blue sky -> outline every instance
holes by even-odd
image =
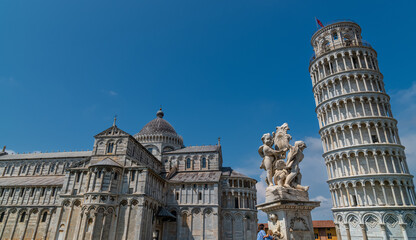
[[[167,1],[0,1],[0,79],[1,93],[0,144],[15,152],[78,150],[92,149],[94,135],[111,125],[114,114],[118,115],[118,127],[134,135],[153,117],[162,104],[166,118],[183,137],[186,145],[215,144],[219,135],[222,139],[224,163],[259,180],[261,172],[258,168],[261,160],[257,153],[261,135],[273,131],[275,126],[288,121],[294,140],[306,140],[308,147],[304,164],[304,183],[311,186],[310,197],[323,201],[321,209],[314,211],[314,219],[331,219],[329,195],[324,164],[320,156],[322,151],[318,133],[318,125],[308,69],[309,59],[312,54],[310,38],[316,29],[314,17],[318,17],[323,23],[339,19],[352,19],[362,26],[364,39],[371,43],[376,50],[388,93],[392,96],[393,112],[398,119],[402,141],[407,147],[409,165],[415,174],[415,158],[416,88],[414,75],[416,50],[415,13],[416,5],[415,1],[317,1],[244,0],[216,1],[183,0]],[[259,204],[264,194],[263,184],[259,184]]]

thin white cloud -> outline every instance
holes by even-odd
[[[416,82],[413,82],[412,86],[410,88],[406,89],[405,89],[400,90],[395,94],[393,96],[398,99],[394,99],[392,100],[398,101],[404,103],[408,103],[416,98]]]
[[[111,90],[107,93],[111,96],[116,96],[119,94],[116,92]]]
[[[329,198],[319,195],[309,200],[314,201],[319,201],[320,203],[320,207],[316,208],[312,211],[312,219],[315,220],[328,220],[333,218],[331,209],[332,207],[332,202],[331,198]]]
[[[101,90],[102,93],[111,97],[113,97],[118,96],[118,92],[117,92],[113,90]]]
[[[411,174],[416,174],[416,161],[413,159],[416,159],[416,127],[415,129],[416,121],[416,82],[412,82],[414,83],[407,89],[403,89],[392,95],[391,101],[392,109],[393,113],[398,113],[394,116],[398,121],[398,125],[401,142],[406,148],[405,150],[407,162],[410,170]]]

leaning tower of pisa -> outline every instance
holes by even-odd
[[[319,29],[312,37],[311,42],[315,53],[310,61],[309,69],[313,85],[313,91],[316,103],[316,110],[324,152],[323,156],[327,168],[329,189],[332,197],[333,213],[338,235],[343,239],[416,239],[416,215],[415,194],[413,178],[408,169],[404,148],[401,144],[398,132],[397,121],[393,116],[389,102],[390,98],[384,87],[383,78],[378,66],[376,51],[366,42],[362,39],[360,26],[352,21],[339,21]]]

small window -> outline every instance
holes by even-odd
[[[22,173],[25,173],[27,166],[25,164],[22,169]]]
[[[191,159],[189,158],[187,158],[186,163],[186,168],[189,169],[191,168]]]
[[[77,189],[73,189],[72,194],[73,195],[77,195]]]
[[[50,167],[50,172],[54,172],[55,166],[55,164],[52,164]]]
[[[114,174],[114,180],[117,180],[118,176],[118,173],[116,171]]]
[[[41,222],[46,222],[47,216],[47,212],[44,212],[42,216],[42,218]]]
[[[179,200],[179,194],[180,193],[176,192],[176,200]]]
[[[36,165],[36,167],[35,172],[37,173],[41,172],[40,171],[41,166],[40,165]]]
[[[130,181],[134,181],[135,179],[135,175],[136,171],[134,170],[131,171],[131,176]]]
[[[184,183],[183,185],[182,183],[182,189],[186,188],[185,187]]]
[[[107,153],[113,153],[114,143],[108,143],[107,148]]]
[[[10,191],[9,197],[12,197],[14,194],[14,190],[16,189],[12,188],[8,191]]]
[[[198,194],[198,200],[202,200],[202,193],[200,191]]]
[[[195,185],[194,183],[193,188],[196,188],[196,184]]]
[[[374,143],[378,143],[379,141],[377,135],[372,135],[372,142]]]
[[[238,199],[239,198],[235,197],[235,208],[239,208],[239,204]]]
[[[101,178],[101,171],[98,171],[98,177],[96,178]]]
[[[0,189],[0,197],[2,197],[4,193],[4,189]]]
[[[129,188],[128,190],[128,194],[133,194],[133,188]]]
[[[23,212],[21,215],[20,222],[24,222],[26,214],[26,212]]]
[[[147,150],[151,153],[153,153],[153,148],[147,148]]]
[[[204,187],[206,189],[208,189],[208,184],[205,184]]]
[[[314,234],[315,238],[316,239],[320,238],[319,237],[317,233]]]
[[[3,222],[4,217],[5,213],[6,212],[2,212],[0,215],[0,222]]]
[[[32,188],[30,195],[30,197],[33,197],[35,190],[35,188]]]
[[[333,40],[337,40],[338,38],[338,34],[337,33],[333,33],[332,37],[333,35]]]
[[[45,194],[45,188],[42,188],[41,195],[42,196],[46,195]]]
[[[328,239],[332,239],[332,234],[330,233],[327,234]]]
[[[24,193],[24,188],[21,188],[20,191],[20,197],[23,197]]]
[[[51,196],[55,196],[56,188],[52,188],[52,191]]]
[[[78,183],[80,181],[81,173],[77,173],[76,182]]]
[[[206,162],[206,158],[202,158],[202,168],[206,168],[207,166]]]
[[[5,169],[7,175],[8,174],[10,173],[10,167],[5,166],[7,167],[5,167],[6,171]]]

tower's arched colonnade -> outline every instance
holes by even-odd
[[[333,211],[338,234],[343,239],[411,239],[416,238],[415,213],[416,196],[412,176],[407,165],[405,152],[400,140],[397,122],[391,111],[390,98],[385,89],[382,75],[379,70],[376,51],[366,42],[361,37],[361,27],[355,23],[350,21],[343,21],[323,27],[314,34],[311,41],[315,54],[311,59],[309,69],[312,81],[320,134],[324,152],[323,157],[327,168],[329,189],[332,197]]]

